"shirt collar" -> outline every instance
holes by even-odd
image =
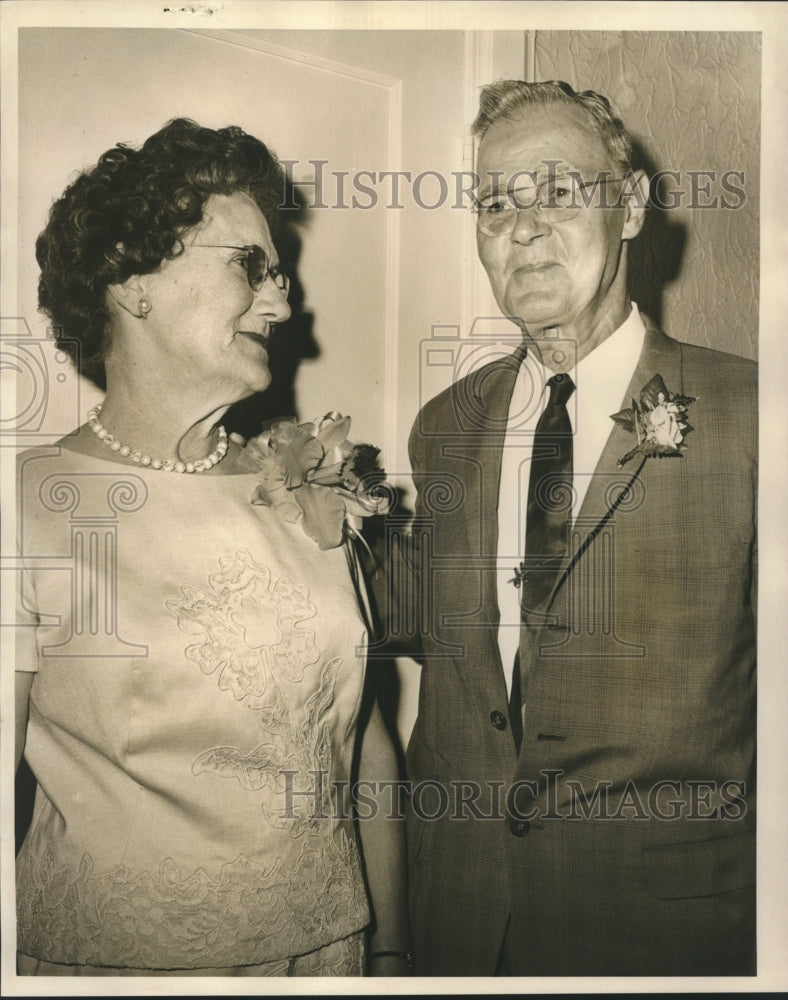
[[[640,357],[646,332],[644,323],[636,303],[632,302],[632,308],[626,320],[607,338],[569,372],[577,388],[592,387],[597,399],[604,409],[607,399],[613,398],[612,410],[617,409]],[[526,341],[511,356],[519,367],[524,361],[532,370],[538,384],[544,387],[554,372],[542,364],[534,351],[526,351]],[[522,382],[523,373],[521,368],[521,376],[518,381]],[[600,393],[604,395],[604,399],[599,398]]]
[[[633,302],[631,312],[621,326],[578,363],[571,374],[577,386],[584,384],[588,386],[612,385],[621,386],[616,398],[620,398],[625,391],[640,356],[645,335],[645,326],[636,303]]]

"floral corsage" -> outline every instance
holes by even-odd
[[[388,513],[390,499],[380,487],[386,475],[378,463],[379,449],[367,444],[354,445],[347,438],[351,419],[331,411],[318,421],[298,424],[294,417],[276,421],[267,432],[248,441],[240,459],[242,466],[260,474],[260,482],[252,497],[252,504],[271,506],[288,522],[301,522],[305,531],[323,550],[339,546],[348,534],[356,534],[347,521],[348,515],[365,516]]]
[[[632,407],[614,414],[610,417],[619,425],[637,436],[637,444],[616,463],[620,468],[636,456],[649,457],[681,457],[681,450],[686,447],[684,438],[693,429],[686,420],[689,405],[697,398],[669,392],[660,374],[653,376],[641,391],[638,400],[632,400]]]

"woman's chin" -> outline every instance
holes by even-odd
[[[261,365],[255,370],[249,372],[247,382],[248,388],[240,398],[244,398],[264,391],[271,385],[272,379],[270,369],[265,365]]]

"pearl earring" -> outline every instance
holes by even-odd
[[[140,314],[140,318],[146,318],[152,307],[149,301],[145,298],[141,298],[138,303],[138,306]]]

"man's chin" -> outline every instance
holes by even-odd
[[[565,304],[554,297],[529,295],[512,301],[507,307],[506,314],[515,319],[524,331],[531,336],[536,337],[545,330],[561,326],[566,322]]]

